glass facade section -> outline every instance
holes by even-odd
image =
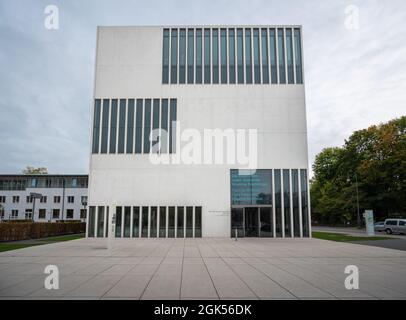
[[[120,99],[119,114],[119,122],[118,141],[118,153],[124,153],[125,139],[125,133],[126,113],[126,99]]]
[[[234,84],[235,84],[236,81],[235,76],[235,30],[233,29],[229,29],[229,83]]]
[[[238,172],[243,170],[231,169],[231,205],[242,205],[265,204],[272,204],[272,170],[261,169],[250,171],[246,169],[246,174],[241,174]]]
[[[88,237],[94,237],[95,225],[95,208],[94,206],[90,206],[89,209],[87,220],[88,233]]]
[[[302,76],[302,63],[301,44],[300,29],[296,28],[295,30],[294,28],[294,33],[295,53],[295,57],[296,77],[296,82],[297,84],[301,84],[303,83]]]
[[[158,212],[158,208],[156,207],[151,207],[150,230],[150,237],[153,238],[157,237],[157,230],[158,232],[157,226]]]
[[[194,82],[194,30],[192,29],[188,29],[188,33],[187,52],[187,60],[188,65],[187,80],[188,84],[193,84]]]
[[[195,238],[202,237],[202,207],[195,207]]]
[[[243,237],[244,235],[244,209],[242,208],[231,208],[231,237]]]
[[[243,41],[243,29],[237,29],[237,81],[240,85],[244,83],[244,57],[243,50],[244,52]]]
[[[183,238],[184,236],[184,207],[177,207],[177,238]]]
[[[275,196],[275,218],[276,236],[281,238],[282,234],[282,218],[281,193],[281,172],[278,168],[277,170],[274,170]]]
[[[200,29],[196,29],[196,79],[195,83],[197,84],[201,84],[202,82],[202,30]]]
[[[213,80],[212,80],[214,84],[218,84],[219,82],[219,55],[218,36],[218,29],[213,29],[212,32],[212,74]]]
[[[290,180],[289,169],[284,169],[283,172],[283,203],[284,211],[285,233],[285,237],[290,237],[292,236],[291,231],[291,218],[290,197]]]
[[[225,29],[221,29],[220,34],[220,38],[221,58],[221,83],[226,85],[227,81],[227,30]]]
[[[166,237],[166,207],[159,207],[159,237]]]
[[[137,99],[136,104],[136,129],[135,148],[135,153],[139,154],[142,153],[142,141],[143,121],[143,100],[141,99]]]
[[[100,129],[100,125],[101,105],[101,100],[99,99],[95,99],[94,115],[93,126],[93,136],[92,149],[92,153],[99,153],[99,143]]]
[[[293,56],[292,29],[286,29],[286,48],[287,64],[288,83],[292,84],[294,83]]]
[[[97,237],[103,237],[104,235],[104,209],[106,209],[102,206],[100,206],[98,207],[97,226]]]
[[[168,207],[168,238],[174,238],[175,236],[175,207]]]
[[[253,46],[254,52],[253,50],[254,64],[254,82],[257,84],[261,83],[260,66],[260,59],[259,36],[259,31],[258,29],[254,29],[253,34]]]
[[[177,63],[178,55],[177,57],[178,49],[178,33],[177,29],[172,29],[171,32],[171,83],[173,84],[177,83]]]
[[[116,99],[112,99],[111,106],[111,110],[110,129],[110,138],[109,149],[109,153],[113,154],[116,153],[116,149],[117,131],[117,124],[118,104],[118,100]]]
[[[101,148],[101,153],[103,154],[107,153],[108,132],[109,110],[109,104],[110,100],[108,99],[103,99],[103,109],[102,128]]]
[[[121,237],[122,229],[122,207],[116,207],[116,215],[115,232],[115,237]]]
[[[140,208],[138,207],[133,207],[133,237],[139,237],[140,235],[139,231],[140,215]]]
[[[210,56],[211,56],[210,37],[210,29],[204,29],[204,83],[206,84],[210,84],[211,82],[211,64],[210,66],[211,61]]]
[[[273,236],[272,217],[272,208],[270,207],[261,207],[260,209],[259,207],[260,213],[260,237],[271,237]]]
[[[124,208],[124,224],[123,237],[130,237],[131,231],[130,226],[131,228],[131,207],[127,206],[125,207]]]
[[[303,236],[305,237],[309,237],[309,216],[308,199],[308,195],[307,174],[307,170],[305,169],[301,169],[300,172],[301,194],[302,216],[302,224]]]
[[[299,200],[298,183],[299,185],[298,176],[298,170],[293,168],[291,172],[292,176],[292,190],[293,210],[293,216],[294,236],[299,238],[300,234],[300,230],[299,209]]]
[[[126,153],[133,153],[133,148],[134,140],[133,142],[134,132],[134,99],[129,99],[128,102],[128,115],[127,126]]]
[[[169,116],[168,107],[168,99],[163,99],[162,101],[161,114],[161,131],[160,152],[163,153],[167,153],[168,151],[168,138],[169,140],[168,131],[168,114]]]
[[[186,30],[184,29],[180,29],[179,38],[179,82],[180,84],[184,84],[186,80]]]
[[[162,77],[162,81],[164,84],[168,84],[169,82],[169,31],[168,29],[164,29],[163,34],[163,59],[162,66],[163,64]]]
[[[193,237],[193,207],[186,207],[186,237]]]
[[[252,84],[252,54],[251,33],[251,29],[245,29],[245,53],[246,79],[246,83],[248,84]]]
[[[269,57],[268,52],[268,40],[267,29],[263,28],[262,30],[261,28],[261,47],[262,67],[262,83],[264,84],[268,84],[269,82],[269,66],[268,61]]]
[[[148,215],[149,207],[142,207],[142,211],[141,228],[141,237],[148,237]]]
[[[144,144],[143,153],[146,154],[150,153],[150,147],[151,143],[150,143],[151,123],[151,99],[145,99],[144,121]]]
[[[159,128],[160,108],[160,100],[158,99],[153,99],[153,128],[152,126],[153,131],[152,152],[154,153],[158,153],[159,149],[159,137],[158,132]]]
[[[175,153],[176,149],[176,129],[177,109],[177,100],[175,99],[170,99],[170,120],[169,127],[170,125],[169,136],[169,153]]]
[[[286,83],[285,64],[285,59],[284,40],[284,33],[282,28],[278,28],[278,53],[279,73],[279,83],[284,84]]]
[[[272,84],[276,84],[278,82],[277,75],[277,68],[276,41],[275,29],[270,29],[270,53],[271,73],[271,82]]]

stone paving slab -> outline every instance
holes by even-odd
[[[83,239],[32,247],[0,253],[0,299],[179,299],[385,299],[406,299],[406,252],[391,249],[313,239],[249,239],[202,238],[198,239],[115,239],[108,251],[106,239]],[[343,271],[347,265],[358,265],[360,276],[360,290],[347,290],[343,284],[347,275]],[[45,275],[44,270],[47,265],[56,265],[59,270],[59,290],[47,290],[44,286]]]

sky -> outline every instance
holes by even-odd
[[[315,157],[324,147],[341,146],[353,131],[384,122],[406,114],[406,0],[392,0],[329,1],[321,0],[281,1],[237,0],[159,0],[135,1],[89,0],[0,0],[0,173],[19,173],[28,165],[48,168],[49,173],[62,173],[71,174],[88,173],[89,163],[91,123],[90,117],[93,95],[93,89],[96,31],[97,25],[200,25],[219,24],[242,25],[248,24],[265,25],[291,24],[303,26],[304,66],[309,154],[309,167],[313,162]],[[44,11],[48,5],[57,5],[59,12],[59,30],[48,30],[44,23],[47,15]]]

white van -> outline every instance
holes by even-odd
[[[386,219],[384,225],[384,229],[387,234],[397,233],[402,234],[406,234],[406,219]]]

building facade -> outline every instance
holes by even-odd
[[[115,237],[251,237],[307,237],[311,235],[308,175],[307,136],[301,26],[177,26],[171,27],[98,27],[97,40],[89,183],[89,208],[87,226],[87,237],[107,237],[113,231]]]
[[[39,222],[44,222],[60,220],[86,220],[87,191],[88,191],[88,175],[47,175],[0,175],[0,220],[23,219],[32,219]],[[32,194],[38,195],[35,199]]]

